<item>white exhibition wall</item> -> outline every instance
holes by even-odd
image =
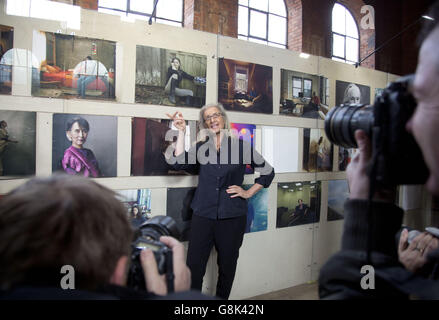
[[[32,61],[28,59],[19,65],[13,66],[12,95],[0,95],[0,110],[36,112],[36,176],[49,176],[52,172],[52,161],[53,115],[62,113],[113,116],[117,119],[117,177],[95,179],[99,183],[116,190],[151,189],[151,207],[152,215],[166,214],[167,188],[196,187],[198,178],[194,176],[131,176],[131,161],[132,117],[167,119],[166,114],[180,110],[187,120],[198,120],[198,109],[140,104],[135,101],[136,46],[140,45],[181,51],[207,56],[207,69],[206,104],[218,101],[218,58],[224,58],[245,61],[272,67],[273,115],[229,111],[230,121],[234,123],[254,124],[262,135],[256,135],[256,147],[274,166],[277,173],[275,179],[269,189],[268,202],[268,225],[266,231],[246,234],[240,254],[235,280],[230,299],[242,299],[316,280],[320,268],[331,254],[339,248],[343,221],[327,221],[328,181],[346,179],[345,172],[337,172],[338,148],[334,149],[334,172],[302,173],[303,128],[323,129],[325,123],[321,120],[279,115],[279,106],[281,86],[281,69],[328,77],[330,90],[330,107],[335,105],[335,83],[339,80],[370,86],[371,96],[377,88],[383,88],[398,77],[390,74],[340,63],[324,58],[312,56],[308,59],[299,58],[299,53],[199,31],[140,21],[131,22],[123,21],[119,17],[88,10],[80,10],[81,21],[79,30],[68,29],[61,22],[5,15],[5,0],[0,2],[0,23],[14,28],[14,48],[31,55],[37,31],[56,32],[67,34],[74,32],[76,36],[107,40],[116,42],[116,101],[105,101],[32,97],[31,93]],[[277,193],[277,184],[298,181],[322,181],[320,204],[320,219],[318,223],[280,229],[276,229]],[[214,294],[216,279],[216,253],[212,252],[205,279],[204,292]],[[27,178],[0,180],[0,194],[4,194],[25,182]],[[254,177],[250,175],[245,178],[245,184],[253,183]],[[43,57],[45,53],[35,52],[38,57]]]

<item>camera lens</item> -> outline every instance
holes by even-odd
[[[160,236],[171,236],[178,239],[180,235],[180,233],[176,223],[174,219],[168,216],[154,216],[141,226],[141,232],[143,236],[149,237],[157,241],[159,240]]]
[[[325,120],[325,132],[329,140],[335,144],[347,148],[358,148],[355,139],[355,131],[358,129],[364,130],[369,137],[371,136],[373,124],[374,122],[373,107],[369,105],[364,105],[353,104],[349,105],[341,105],[330,110]]]

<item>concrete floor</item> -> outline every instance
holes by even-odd
[[[277,291],[257,296],[249,298],[247,300],[318,300],[318,285],[317,281],[312,283],[309,283]]]

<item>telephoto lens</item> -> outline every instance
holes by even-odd
[[[341,105],[340,107],[336,107],[330,110],[327,115],[325,121],[325,133],[329,140],[335,144],[347,148],[357,148],[357,145],[354,134],[357,129],[364,130],[369,137],[372,135],[372,130],[374,121],[373,110],[373,106],[356,104],[350,104],[348,105]]]
[[[325,132],[329,140],[335,144],[348,149],[358,147],[355,138],[355,131],[361,129],[366,133],[371,143],[372,159],[369,173],[371,180],[383,186],[391,187],[396,185],[411,184],[424,184],[428,177],[429,173],[420,149],[414,138],[406,129],[406,124],[412,116],[417,106],[416,101],[411,93],[411,85],[414,79],[413,74],[401,78],[394,82],[384,89],[382,95],[377,97],[373,105],[350,104],[337,106],[330,110],[325,120]]]

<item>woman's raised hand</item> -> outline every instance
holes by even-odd
[[[177,111],[172,115],[171,115],[167,113],[166,114],[173,122],[174,126],[180,131],[185,131],[186,129],[186,122],[183,117],[182,113],[178,111]]]

